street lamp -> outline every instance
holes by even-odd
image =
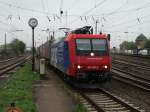
[[[32,71],[34,71],[35,60],[34,53],[34,49],[35,51],[34,46],[34,30],[35,28],[38,24],[38,22],[36,18],[30,18],[28,22],[29,25],[32,29]]]

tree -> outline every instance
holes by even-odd
[[[20,41],[19,44],[19,48],[18,48],[21,54],[23,54],[25,51],[26,46],[24,42]]]
[[[120,45],[120,49],[123,50],[127,49],[126,48],[126,45],[127,41],[123,41]]]
[[[132,42],[125,41],[120,44],[120,49],[123,50],[131,50],[136,49],[136,47],[135,43],[131,41]]]
[[[23,54],[25,50],[26,46],[25,43],[17,39],[15,39],[10,43],[11,47],[11,48],[16,55],[21,54]]]

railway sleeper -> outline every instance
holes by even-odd
[[[106,97],[90,97],[90,98],[99,100],[100,98],[101,102],[103,100],[112,100],[110,98]]]
[[[122,105],[114,104],[101,104],[97,103],[99,106],[111,108],[116,107],[114,108],[122,107]]]
[[[111,99],[105,96],[90,96],[90,98],[95,99],[100,99],[103,100],[101,99],[107,100]]]
[[[98,112],[94,109],[96,108],[90,107],[92,108],[87,108],[88,111],[93,112],[93,111]]]
[[[110,99],[111,100],[105,99],[107,100],[103,99],[93,99],[95,102],[105,104],[113,104],[117,102],[114,102],[114,101]]]
[[[90,97],[95,98],[107,98],[109,97],[102,95],[104,96],[98,95],[90,95]]]
[[[107,104],[102,105],[100,104],[101,106],[108,107],[108,108],[116,107],[117,108],[117,107],[121,107],[122,105],[119,104],[107,105]],[[99,104],[98,104],[99,105]]]
[[[90,104],[88,105],[84,105],[89,112],[90,112],[93,111],[91,112],[96,111],[97,112],[95,108],[91,105]]]
[[[102,93],[93,93],[95,94],[91,93],[88,93],[88,95],[95,96],[107,96]]]
[[[128,110],[128,109],[124,107],[122,107],[114,108],[116,107],[112,108],[114,107],[110,108],[106,107],[102,107],[104,110],[108,111],[117,112],[115,111],[121,112],[119,111],[124,111]]]

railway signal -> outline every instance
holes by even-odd
[[[34,51],[35,50],[34,45],[34,32],[35,26],[36,28],[38,24],[38,20],[35,18],[30,18],[28,22],[29,25],[32,29],[32,71],[34,71],[35,62]]]

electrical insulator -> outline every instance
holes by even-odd
[[[63,10],[60,10],[60,14],[62,15],[63,14]]]

